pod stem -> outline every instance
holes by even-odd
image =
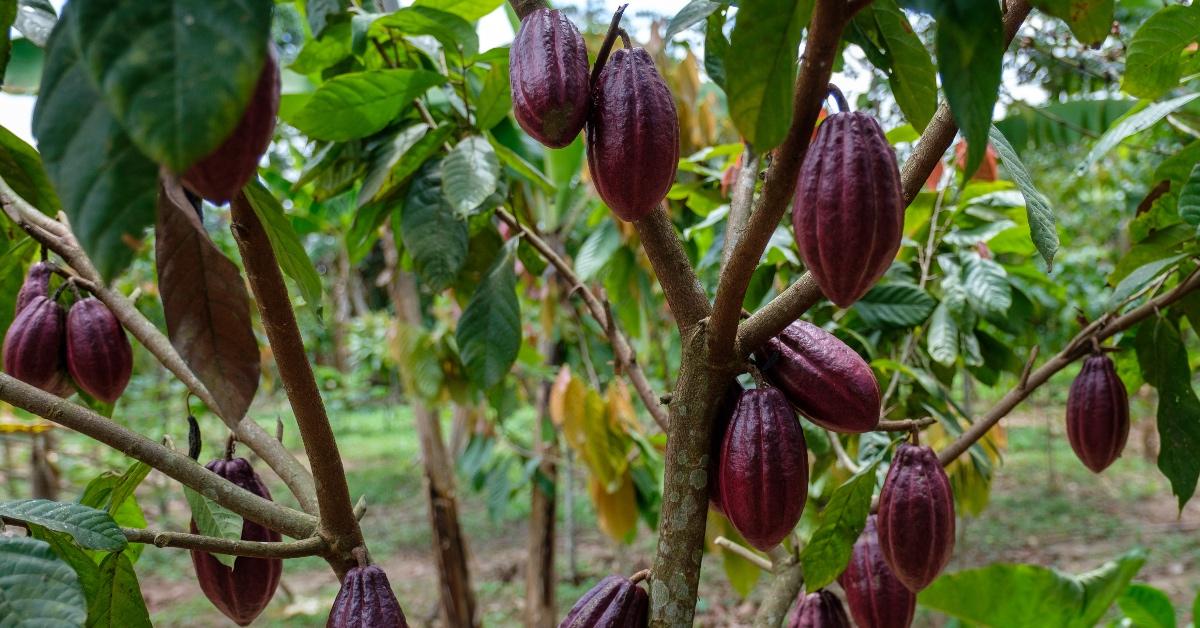
[[[623,47],[626,49],[632,49],[633,47],[630,37],[625,29],[621,28],[618,31]]]
[[[225,460],[232,460],[234,455],[237,441],[236,436],[231,432],[227,440],[224,457]]]
[[[40,248],[40,261],[44,262],[48,261],[48,256],[49,252],[47,247],[43,244]]]
[[[919,428],[914,425],[909,432],[909,436],[910,444],[916,446],[920,445],[920,440],[919,436],[920,432]]]
[[[1098,339],[1094,336],[1090,336],[1090,342],[1092,347],[1092,351],[1094,355],[1099,355],[1103,353],[1103,350]]]
[[[634,584],[636,584],[642,581],[647,579],[651,574],[651,569],[643,569],[630,576],[629,580]]]
[[[753,379],[757,388],[766,388],[767,384],[761,370],[754,364],[747,364],[747,371]]]
[[[621,31],[619,24],[622,18],[624,12],[629,4],[623,4],[615,11],[605,38],[597,54],[596,59],[591,76],[591,85],[595,85],[602,70],[607,61],[612,48]],[[630,46],[626,44],[627,49]]]
[[[371,564],[370,558],[365,546],[359,546],[351,549],[351,554],[357,563],[359,567],[365,567]]]
[[[831,82],[828,86],[828,96],[833,98],[839,107],[840,112],[845,113],[849,112],[850,108],[847,100],[839,88]]]

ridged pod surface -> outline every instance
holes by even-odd
[[[839,598],[832,592],[823,589],[816,592],[801,596],[799,603],[788,624],[789,628],[853,628],[849,618]]]
[[[592,91],[592,106],[587,128],[587,154],[590,174],[599,195],[620,219],[632,222],[645,217],[664,199],[674,180],[679,156],[678,118],[672,95],[644,48],[616,50],[602,70]]]
[[[43,295],[33,297],[15,318],[6,333],[3,345],[3,369],[10,375],[28,384],[61,397],[67,397],[72,389],[63,367],[66,332],[66,313],[58,303]]]
[[[850,614],[859,628],[908,628],[912,622],[916,605],[916,595],[910,591],[898,580],[884,560],[878,537],[877,514],[868,516],[865,528],[854,544],[850,561],[838,580],[844,591]]]
[[[899,249],[903,226],[903,206],[897,160],[877,121],[868,115],[856,111],[831,114],[818,128],[816,137],[807,151],[799,173],[793,208],[794,235],[806,265],[827,298],[840,307],[848,307],[861,297],[885,273]]]
[[[930,447],[901,444],[897,450],[880,495],[877,522],[880,546],[885,561],[899,581],[912,592],[919,592],[935,579],[951,558],[955,542],[955,511],[952,491],[949,481],[934,451]]]
[[[751,545],[765,551],[775,546],[792,531],[800,517],[807,497],[808,472],[807,455],[803,431],[789,403],[779,390],[772,388],[758,388],[744,391],[739,397],[722,441],[719,460],[718,501],[729,520]]]
[[[724,510],[720,500],[720,468],[721,450],[726,433],[738,400],[744,391],[743,387],[735,380],[728,389],[714,418],[713,429],[710,442],[710,458],[708,480],[709,486],[710,506],[723,515]]]
[[[1129,429],[1129,404],[1125,387],[1118,375],[1112,360],[1105,355],[1101,354],[1087,357],[1080,372],[1071,385],[1067,403],[1067,435],[1071,446],[1080,460],[1093,472],[1099,473],[1108,467],[1121,455],[1127,440]]]
[[[231,200],[255,175],[259,161],[269,146],[274,132],[280,100],[280,75],[277,56],[273,45],[268,45],[267,55],[254,91],[238,125],[219,147],[189,168],[183,178],[184,184],[200,196],[216,204],[222,204]]]
[[[874,430],[878,423],[880,412],[880,391],[875,377],[869,365],[852,349],[833,335],[820,327],[798,319],[768,342],[757,354],[758,364],[766,378],[783,392],[787,398],[803,415],[824,428],[843,433],[861,433]]]
[[[620,576],[611,575],[604,578],[577,601],[560,624],[558,628],[641,628],[647,625],[649,601],[646,591],[628,579]]]
[[[16,297],[15,314],[19,314],[22,309],[36,296],[49,296],[49,284],[53,268],[48,262],[37,262],[30,267],[25,280]]]
[[[400,605],[393,592],[386,574],[382,569],[374,565],[353,567],[348,571],[332,607],[327,623],[327,628],[407,628],[408,624]]]
[[[590,104],[588,56],[585,42],[580,32],[570,20],[558,10],[540,8],[525,16],[510,48],[509,73],[514,116],[522,129],[547,147],[560,148],[569,145],[584,127]]]
[[[104,303],[94,297],[88,297],[74,303],[67,316],[66,327],[66,360],[68,369],[76,384],[90,395],[107,403],[113,403],[120,397],[128,383],[132,372],[132,352],[130,343],[121,324]]]
[[[283,561],[277,558],[237,557],[232,568],[220,563],[211,553],[192,550],[191,557],[201,589],[216,608],[237,624],[243,626],[250,624],[269,604],[279,582]],[[214,460],[205,465],[207,469],[249,492],[269,500],[272,496],[248,461],[242,458]],[[278,542],[282,539],[280,534],[245,518],[240,539],[249,541]],[[199,531],[193,520],[190,527],[193,534]]]

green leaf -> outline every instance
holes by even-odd
[[[721,2],[713,2],[709,0],[691,0],[668,22],[663,41],[668,42],[672,41],[675,36],[702,21],[722,6]]]
[[[1193,390],[1187,352],[1175,323],[1163,317],[1153,317],[1139,326],[1135,344],[1139,364],[1146,382],[1158,389],[1159,399],[1157,413],[1160,447],[1158,467],[1170,482],[1181,511],[1195,491],[1200,469],[1200,458],[1194,454],[1200,447],[1200,401]]]
[[[104,279],[110,280],[127,267],[145,230],[154,222],[158,167],[133,145],[119,122],[106,108],[77,55],[71,23],[76,4],[71,3],[50,38],[40,91],[33,115],[33,127],[46,169],[71,223],[74,234]]]
[[[377,159],[373,160],[360,188],[358,199],[359,206],[365,205],[372,200],[387,198],[409,180],[427,160],[439,151],[455,130],[452,124],[443,124],[430,131],[426,124],[419,124],[399,133],[384,149],[382,153]]]
[[[988,134],[1001,80],[1001,61],[1004,50],[1002,19],[999,3],[973,0],[946,0],[940,4],[937,13],[936,51],[943,88],[952,113],[968,144],[967,164],[963,172],[972,173],[976,171],[986,151]]]
[[[85,600],[78,578],[69,566],[56,557],[47,543],[33,538],[0,536],[0,616],[8,626],[82,626],[86,619]]]
[[[937,306],[937,302],[919,287],[915,284],[899,283],[891,283],[875,286],[852,306],[865,323],[873,327],[914,327],[924,322]]]
[[[290,66],[292,71],[302,74],[311,74],[319,72],[340,62],[351,54],[351,25],[349,21],[342,21],[329,27],[319,39],[308,40]]]
[[[919,604],[966,621],[991,626],[1060,626],[1070,628],[1090,627],[1096,623],[1145,562],[1145,554],[1140,550],[1134,550],[1096,570],[1076,576],[1034,565],[998,563],[981,568],[943,575],[918,595]]]
[[[756,0],[739,6],[736,23],[730,37],[730,46],[725,58],[726,67],[737,69],[726,76],[725,87],[730,115],[739,133],[760,153],[770,150],[782,143],[792,122],[793,96],[798,50],[801,34],[811,15],[814,0]]]
[[[191,519],[196,525],[198,532],[203,535],[224,539],[235,540],[240,539],[243,529],[244,521],[241,516],[229,510],[197,492],[185,486],[183,490],[192,515]],[[217,553],[211,553],[215,558],[223,564],[232,568],[236,557],[229,555]]]
[[[513,238],[506,243],[497,259],[477,288],[458,323],[456,338],[467,375],[474,384],[482,389],[491,388],[507,375],[518,355],[522,339],[519,306],[513,262],[518,239]]]
[[[404,247],[412,258],[416,272],[422,283],[432,291],[438,292],[450,285],[465,262],[468,251],[468,231],[466,223],[457,217],[443,197],[441,167],[440,162],[435,160],[426,163],[417,174],[409,188],[401,213],[401,233]]]
[[[799,556],[803,567],[806,591],[813,592],[833,582],[849,563],[854,543],[865,527],[870,508],[876,480],[877,461],[861,470],[833,491],[828,503],[822,511],[818,525],[809,542]]]
[[[512,107],[508,60],[506,54],[503,60],[494,63],[483,79],[483,83],[475,103],[475,125],[479,130],[484,131],[490,130],[505,118]]]
[[[0,211],[0,331],[6,331],[15,317],[15,304],[17,294],[24,282],[27,269],[31,258],[38,247],[37,242],[28,236],[22,235],[14,227],[9,233],[9,222],[6,214]],[[10,234],[17,237],[12,240],[7,240]]]
[[[1005,269],[998,263],[975,254],[965,255],[964,266],[964,288],[973,307],[983,316],[1005,317],[1012,303],[1012,292]]]
[[[91,480],[78,500],[81,505],[108,512],[119,527],[146,528],[147,521],[133,491],[145,476],[146,465],[137,460],[125,472],[120,474],[109,471],[100,474]],[[144,545],[130,542],[123,551],[134,563],[141,556]]]
[[[1074,176],[1080,176],[1087,172],[1096,161],[1129,137],[1150,128],[1169,114],[1200,97],[1200,93],[1191,93],[1166,101],[1147,105],[1143,102],[1133,108],[1117,123],[1109,128],[1096,142],[1092,149],[1074,171]]]
[[[98,584],[98,570],[97,565],[87,551],[80,547],[69,534],[52,530],[33,523],[26,523],[30,536],[47,543],[55,554],[72,568],[78,577],[85,596],[90,600]]]
[[[305,11],[314,38],[319,38],[331,23],[342,18],[349,7],[349,0],[305,0]]]
[[[18,195],[45,214],[54,216],[62,209],[38,154],[34,149],[4,127],[0,126],[0,175]]]
[[[1053,261],[1059,246],[1055,215],[1046,198],[1036,187],[1029,172],[1004,135],[994,125],[989,131],[989,138],[1000,160],[1004,165],[1010,177],[1015,181],[1025,200],[1031,238],[1040,255],[1046,263],[1048,273],[1053,267]]]
[[[68,533],[84,548],[114,551],[123,550],[127,544],[125,537],[111,516],[106,512],[78,504],[56,502],[43,499],[29,499],[0,502],[0,516],[20,521],[26,521],[37,524],[52,530]]]
[[[124,553],[111,553],[100,562],[98,570],[98,586],[95,594],[88,598],[88,628],[136,628],[152,626],[138,580],[129,558]]]
[[[890,66],[881,68],[886,73],[894,96],[905,117],[918,132],[923,131],[935,113],[937,105],[937,78],[936,69],[928,51],[915,33],[907,18],[894,0],[876,0],[855,19],[856,23],[868,22],[874,25],[890,58]]]
[[[1132,295],[1148,285],[1167,269],[1186,256],[1180,254],[1150,262],[1138,268],[1122,279],[1115,288],[1106,305],[1106,310],[1113,311],[1121,304]]]
[[[218,147],[237,126],[263,69],[270,32],[272,4],[258,0],[157,0],[153,2],[118,2],[111,0],[84,0],[71,3],[71,21],[83,67],[87,68],[94,85],[98,86],[105,103],[129,134],[134,144],[152,159],[179,173]]]
[[[1127,93],[1145,99],[1154,99],[1178,85],[1183,69],[1183,51],[1191,43],[1196,42],[1196,35],[1200,30],[1200,5],[1187,6],[1166,6],[1152,15],[1138,28],[1127,48],[1126,64],[1121,87]]]
[[[405,107],[411,106],[411,101],[430,88],[443,82],[444,78],[436,73],[422,70],[381,69],[342,74],[321,85],[298,111],[284,119],[310,138],[321,140],[344,141],[369,135],[382,129],[396,118]]]
[[[938,305],[930,319],[927,330],[927,347],[930,357],[940,364],[947,366],[954,364],[959,352],[959,327],[952,314],[947,300]]]
[[[620,234],[613,221],[606,221],[591,232],[581,246],[575,257],[575,269],[581,281],[593,280],[621,246]]]
[[[428,7],[456,15],[472,23],[489,14],[502,4],[504,0],[416,0],[415,6]]]
[[[306,304],[319,314],[322,308],[322,292],[321,279],[303,246],[298,235],[277,199],[259,181],[253,181],[243,189],[242,197],[247,201],[262,223],[280,266],[284,273],[295,281]],[[240,198],[233,202],[242,202]]]
[[[1200,225],[1200,163],[1196,164],[1180,192],[1178,204],[1181,218],[1191,225]]]
[[[730,45],[723,32],[723,28],[726,21],[725,11],[712,13],[706,20],[704,55],[704,67],[711,80],[723,89],[727,89],[725,67]]]
[[[1169,596],[1161,590],[1146,584],[1135,583],[1130,585],[1118,600],[1118,604],[1125,616],[1132,621],[1134,626],[1141,628],[1175,628],[1176,624],[1175,612]]]
[[[499,160],[490,143],[483,137],[474,136],[463,139],[455,146],[441,163],[441,180],[442,194],[452,210],[462,217],[468,216],[492,194],[496,191],[499,180]]]
[[[1080,42],[1089,45],[1099,45],[1106,39],[1112,28],[1114,9],[1114,0],[1035,0],[1031,3],[1040,10],[1065,21]]]
[[[478,52],[479,40],[474,27],[469,21],[455,14],[427,6],[416,5],[403,8],[376,18],[369,29],[368,36],[378,35],[388,39],[387,34],[390,28],[408,35],[428,35],[433,37],[447,50],[465,58],[474,56]]]
[[[151,467],[142,461],[135,461],[119,478],[110,495],[110,504],[107,509],[110,514],[115,516],[119,508],[125,501],[133,496],[136,489],[150,472]]]
[[[502,163],[512,169],[522,177],[540,188],[548,194],[552,194],[556,191],[554,185],[549,178],[515,151],[506,146],[489,133],[486,137]]]

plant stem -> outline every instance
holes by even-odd
[[[151,544],[157,547],[170,547],[240,556],[268,558],[293,558],[320,555],[329,547],[325,540],[318,536],[292,542],[264,542],[217,538],[194,534],[158,531],[134,528],[121,528],[128,542],[134,543]]]
[[[714,539],[714,544],[726,549],[734,553],[763,570],[768,572],[772,572],[774,568],[773,563],[769,560],[759,555],[752,550],[729,539],[723,536],[719,536]]]
[[[629,4],[623,4],[618,7],[611,20],[609,28],[598,52],[596,58],[590,78],[590,84],[595,85],[603,68],[606,64],[612,48],[621,30],[619,25],[625,10]],[[631,47],[626,43],[625,48]],[[628,42],[627,35],[624,42]]]

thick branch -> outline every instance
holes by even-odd
[[[823,296],[811,274],[805,273],[797,281],[767,304],[754,313],[739,326],[737,337],[738,354],[744,357],[756,350],[795,321]]]
[[[286,507],[251,493],[209,471],[185,455],[167,448],[87,409],[28,385],[6,374],[0,373],[0,399],[15,406],[71,429],[145,463],[240,515],[289,536],[302,539],[310,537],[316,529],[318,521],[312,516]]]
[[[678,325],[681,330],[689,328],[710,315],[711,307],[702,287],[680,242],[674,226],[666,212],[665,202],[646,217],[634,223],[641,238],[643,249],[649,259]]]
[[[320,555],[328,548],[327,542],[318,535],[294,542],[268,542],[248,541],[237,539],[224,539],[194,534],[157,531],[147,529],[121,528],[128,542],[147,544],[151,544],[157,547],[169,547],[240,556],[268,558],[293,558]]]
[[[725,235],[722,254],[722,267],[727,265],[743,235],[749,220],[758,173],[758,158],[752,147],[747,144],[740,159],[731,195],[730,210],[726,223]]]
[[[502,207],[495,210],[500,219],[521,233],[523,238],[555,269],[569,287],[570,291],[579,293],[592,317],[606,330],[620,372],[625,373],[647,409],[661,429],[666,430],[668,418],[638,361],[635,353],[627,338],[612,316],[611,311],[576,275],[571,265],[565,260],[545,241]]]
[[[779,567],[771,581],[769,588],[756,614],[753,626],[757,628],[779,628],[785,621],[788,611],[796,599],[803,585],[803,571],[801,563],[794,557],[789,557]]]
[[[346,553],[363,543],[350,498],[341,457],[305,350],[284,280],[268,237],[255,211],[243,193],[231,203],[232,228],[274,357],[282,382],[295,416],[307,455],[314,472],[314,481],[321,522],[322,535],[330,540],[336,553]]]

